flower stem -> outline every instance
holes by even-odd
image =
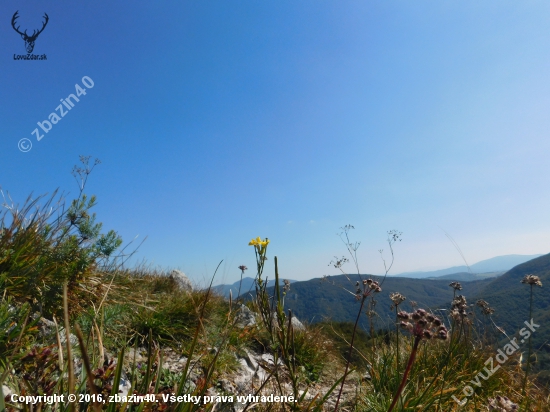
[[[337,412],[338,407],[343,390],[344,384],[345,384],[345,380],[347,376],[353,350],[353,346],[355,337],[356,336],[356,332],[364,303],[367,297],[363,296],[361,300],[361,303],[355,323],[351,339],[349,352],[344,374],[334,409],[335,412]]]
[[[523,397],[524,395],[525,397],[527,380],[530,369],[530,360],[532,348],[531,340],[532,336],[532,332],[529,336],[528,345],[528,352],[526,369],[524,379],[522,393]],[[530,288],[530,302],[529,321],[531,321],[532,317],[533,295],[533,286],[531,283]]]
[[[420,343],[421,339],[419,336],[415,336],[414,345],[405,370],[403,376],[401,383],[394,397],[393,401],[388,410],[388,412],[391,412],[395,406],[399,398],[406,383],[408,375],[413,364],[415,359],[419,343]]]
[[[396,373],[399,374],[399,367],[400,363],[399,361],[400,357],[399,346],[399,325],[398,327],[399,322],[397,314],[398,312],[398,306],[395,307],[396,311]]]

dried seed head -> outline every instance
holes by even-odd
[[[432,338],[432,333],[428,330],[424,330],[423,335],[422,337],[427,340],[433,339]]]
[[[449,284],[450,288],[451,287],[455,290],[462,290],[462,287],[460,283],[455,281],[454,281]]]
[[[537,276],[531,275],[527,275],[522,279],[521,283],[532,285],[536,285],[537,286],[542,287],[542,282],[541,282],[539,277]]]
[[[407,299],[404,296],[397,292],[395,292],[390,294],[390,298],[396,307],[404,301]]]
[[[488,306],[482,309],[483,314],[488,315],[492,315],[495,311],[496,310]]]
[[[481,308],[489,306],[488,302],[485,301],[480,299],[481,300],[477,300],[476,305]]]

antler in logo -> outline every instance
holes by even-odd
[[[18,15],[18,11],[16,11],[12,18],[11,24],[15,31],[20,34],[25,42],[25,46],[28,53],[32,53],[34,48],[35,42],[39,34],[43,31],[47,24],[49,20],[49,18],[47,14],[44,15],[45,20],[42,27],[39,31],[34,30],[31,36],[27,35],[27,29],[25,32],[21,32],[18,27],[15,26],[16,20],[19,16]]]

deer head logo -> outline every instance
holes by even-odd
[[[34,30],[32,35],[30,37],[27,33],[27,29],[25,32],[21,32],[19,29],[20,26],[16,27],[16,20],[19,16],[18,15],[18,11],[16,11],[12,18],[11,22],[12,26],[17,33],[21,35],[22,38],[25,42],[25,47],[28,53],[32,53],[34,48],[35,42],[39,34],[43,31],[47,24],[49,19],[48,14],[44,13],[45,22],[44,20],[43,27],[39,30]]]

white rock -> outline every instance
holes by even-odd
[[[129,391],[131,387],[131,383],[129,380],[121,378],[119,385],[119,394],[122,396],[127,396]]]
[[[296,316],[292,316],[292,320],[291,321],[292,325],[295,330],[305,330],[305,326],[302,323]]]
[[[294,329],[295,330],[305,330],[305,326],[299,321],[299,319],[294,315],[293,314],[291,322]],[[275,328],[278,328],[277,312],[273,312],[273,324]],[[288,314],[285,320],[285,328],[288,324]]]
[[[238,312],[236,316],[236,326],[240,328],[250,327],[256,325],[256,314],[252,311],[245,305],[241,303],[241,307]]]
[[[177,270],[172,270],[170,274],[170,277],[174,279],[177,283],[181,289],[190,291],[194,289],[190,280],[184,273],[184,272]]]
[[[4,398],[11,395],[13,392],[12,393],[11,389],[4,385],[2,385],[2,393]]]

